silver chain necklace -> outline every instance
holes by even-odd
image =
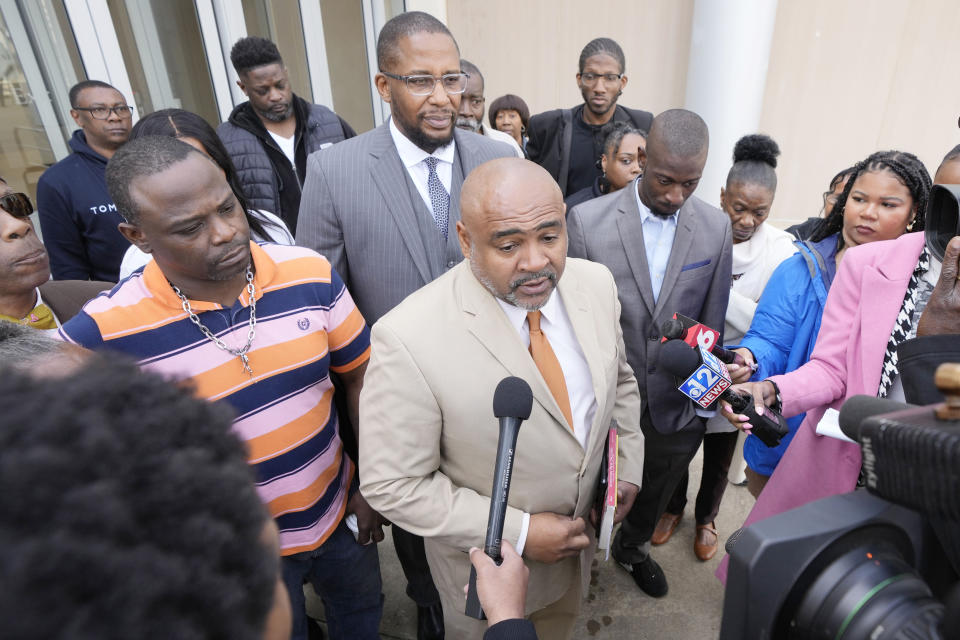
[[[246,344],[241,349],[234,349],[225,344],[220,338],[216,336],[204,325],[193,311],[187,298],[175,284],[169,283],[173,290],[180,300],[182,308],[192,322],[199,328],[201,332],[219,348],[241,359],[243,368],[252,378],[253,372],[249,364],[248,353],[255,337],[256,317],[256,308],[254,278],[252,268],[248,265],[246,272],[247,288],[250,314],[249,319],[249,327]]]

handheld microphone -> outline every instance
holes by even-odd
[[[752,426],[751,432],[769,447],[777,446],[784,435],[788,434],[788,428],[784,419],[779,413],[769,408],[765,409],[763,415],[757,415],[752,397],[730,390],[731,381],[724,364],[703,347],[692,349],[684,340],[672,339],[664,343],[661,348],[658,365],[681,380],[678,390],[704,409],[718,399],[726,400],[736,413],[747,415]]]
[[[852,440],[859,442],[860,428],[863,422],[868,418],[878,415],[896,412],[917,407],[912,405],[874,396],[864,395],[857,395],[848,399],[840,409],[838,420],[842,433]]]
[[[735,364],[742,365],[746,362],[737,354],[722,347],[719,343],[719,332],[705,325],[685,316],[675,313],[673,317],[663,322],[661,326],[661,332],[665,340],[676,339],[682,340],[694,348],[703,347],[726,364]]]
[[[483,551],[499,565],[502,561],[501,550],[502,535],[507,507],[514,455],[519,428],[523,420],[529,419],[532,408],[533,398],[531,388],[523,379],[511,376],[503,379],[496,388],[493,401],[494,414],[499,420],[499,436],[490,502],[487,531]],[[475,568],[471,567],[465,614],[480,621],[486,619],[479,600],[476,585],[477,576]]]

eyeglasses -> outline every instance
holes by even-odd
[[[35,211],[32,202],[26,194],[19,192],[13,193],[9,193],[0,197],[0,208],[16,218],[27,218]]]
[[[385,76],[405,82],[407,90],[413,95],[420,96],[433,94],[438,78],[432,75],[399,75],[381,71]],[[443,88],[447,94],[460,94],[464,92],[469,74],[465,73],[452,73],[442,75],[439,79]]]
[[[77,111],[84,111],[89,112],[94,119],[102,120],[106,120],[111,113],[115,114],[120,118],[126,118],[132,116],[133,107],[126,105],[121,105],[112,107],[93,107],[89,108],[79,107],[72,107]]]
[[[583,84],[590,86],[595,84],[601,77],[606,84],[614,84],[620,81],[622,74],[615,74],[611,73],[603,74],[596,74],[588,72],[580,74],[580,79]]]

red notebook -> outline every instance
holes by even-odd
[[[599,516],[601,518],[598,530],[598,548],[606,551],[605,560],[609,558],[614,522],[614,516],[617,504],[617,471],[618,449],[618,436],[615,423],[609,430],[606,445],[606,449],[601,470],[601,478],[600,487],[606,491]]]

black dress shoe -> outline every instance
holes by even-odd
[[[622,562],[618,563],[625,568],[632,576],[635,582],[643,592],[652,597],[657,598],[665,596],[668,591],[668,585],[663,571],[659,565],[648,555],[646,559],[641,562],[632,564]]]
[[[418,640],[444,640],[444,627],[442,609],[441,604],[438,602],[429,606],[418,606],[417,637]]]

